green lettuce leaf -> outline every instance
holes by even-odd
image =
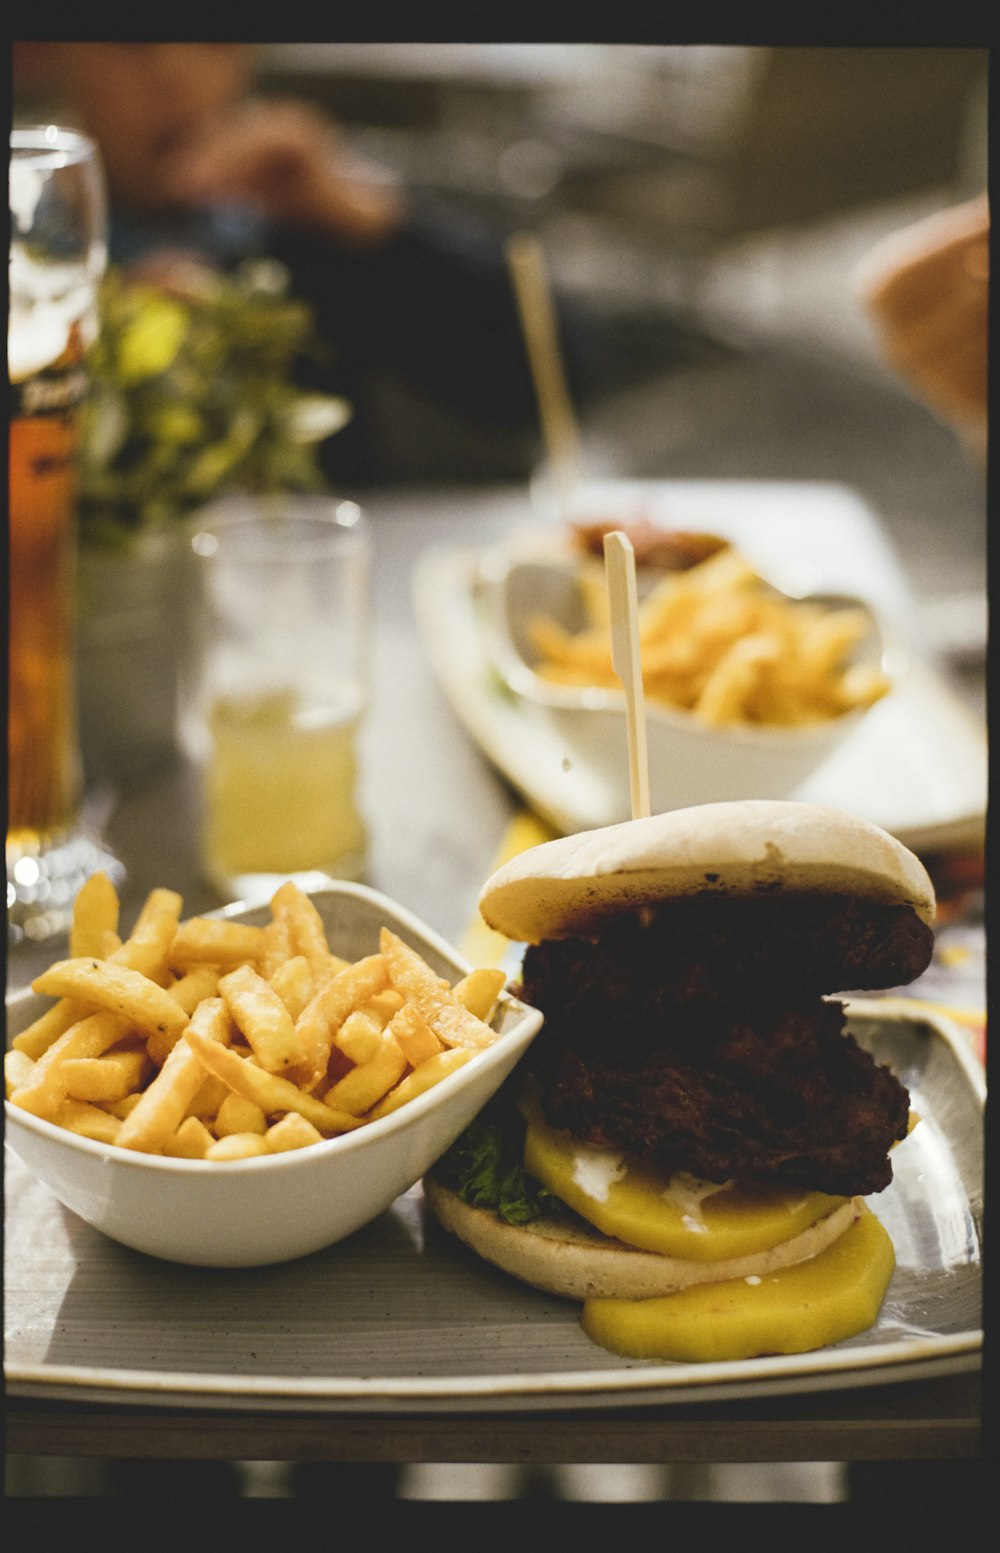
[[[545,1211],[546,1204],[558,1202],[555,1195],[528,1173],[523,1167],[524,1122],[514,1105],[502,1093],[463,1132],[435,1168],[435,1172],[469,1205],[491,1209],[510,1224],[524,1224],[540,1217]]]

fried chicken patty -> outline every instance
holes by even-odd
[[[521,976],[524,999],[547,1014],[564,1016],[588,1027],[598,1009],[603,1021],[609,1008],[634,1027],[658,1022],[679,1004],[780,1006],[807,997],[846,991],[883,989],[911,982],[930,964],[934,933],[911,908],[827,895],[748,898],[705,893],[656,905],[644,926],[637,913],[623,913],[602,923],[599,937],[546,940],[526,949]]]
[[[547,1121],[596,1145],[620,1148],[669,1173],[683,1170],[718,1183],[735,1178],[844,1195],[863,1195],[883,1189],[893,1177],[887,1151],[908,1131],[909,1094],[888,1068],[876,1064],[845,1028],[843,1005],[823,995],[848,987],[867,990],[908,983],[929,963],[934,936],[912,909],[828,896],[751,899],[702,895],[658,905],[643,924],[634,912],[606,921],[599,939],[552,940],[527,948],[520,995],[546,1015],[530,1056]]]
[[[843,1006],[821,1000],[812,1011],[788,1010],[776,1018],[747,1018],[689,1033],[689,1039],[638,1054],[631,1062],[582,1052],[566,1041],[550,1038],[532,1053],[532,1067],[540,1084],[542,1109],[548,1122],[592,1144],[625,1150],[668,1174],[683,1170],[717,1183],[729,1180],[779,1184],[844,1196],[881,1191],[893,1177],[887,1150],[907,1133],[909,1106],[908,1092],[887,1067],[877,1064],[844,1028]]]

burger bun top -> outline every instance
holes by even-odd
[[[917,856],[877,825],[833,807],[798,801],[745,800],[699,805],[566,836],[526,850],[495,871],[482,887],[478,906],[486,923],[515,942],[536,942],[549,938],[589,935],[606,915],[704,892],[733,896],[827,893],[911,907],[925,923],[933,923],[936,905],[932,882]]]

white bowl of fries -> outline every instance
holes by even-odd
[[[869,604],[850,596],[813,594],[795,598],[763,580],[731,545],[684,571],[639,573],[639,620],[651,805],[656,812],[703,802],[791,796],[853,731],[870,707],[892,689],[891,662],[881,626]],[[484,629],[494,667],[511,692],[543,709],[566,741],[568,761],[578,760],[618,798],[623,819],[628,813],[625,697],[611,664],[611,642],[603,564],[591,556],[521,556],[497,551],[481,567]]]
[[[331,1246],[373,1219],[419,1180],[498,1088],[533,1039],[542,1016],[506,993],[500,971],[468,968],[444,939],[385,897],[361,885],[338,883],[308,895],[286,884],[267,907],[229,909],[182,921],[180,897],[168,890],[153,891],[124,942],[117,935],[117,897],[100,874],[77,897],[69,955],[8,1001],[6,1142],[67,1208],[116,1241],[157,1258],[198,1265],[253,1266],[285,1261]]]

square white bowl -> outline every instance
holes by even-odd
[[[628,772],[625,698],[622,689],[601,686],[579,687],[552,682],[536,672],[537,654],[531,642],[531,620],[538,615],[547,616],[572,633],[587,624],[580,582],[580,562],[575,556],[520,555],[499,550],[488,555],[481,568],[484,607],[483,624],[493,667],[511,692],[544,710],[571,753],[611,793],[619,793],[627,813]],[[798,726],[735,724],[709,727],[689,711],[645,698],[645,719],[651,806],[656,813],[713,801],[790,798],[853,733],[871,709],[861,706],[816,723]],[[871,605],[857,597],[811,594],[810,599],[839,607],[851,606],[867,614],[868,632],[853,657],[880,666],[894,684],[901,677],[901,654],[887,651],[884,628]]]
[[[255,1266],[286,1261],[333,1245],[376,1217],[419,1180],[489,1100],[534,1039],[543,1021],[540,1013],[503,992],[493,1022],[498,1040],[436,1085],[387,1116],[340,1136],[297,1150],[231,1162],[179,1159],[131,1151],[84,1138],[6,1102],[6,1143],[66,1207],[109,1237],[144,1253],[171,1261],[206,1266]],[[309,893],[324,922],[334,952],[352,960],[377,951],[380,928],[385,925],[415,949],[441,975],[453,982],[471,969],[443,938],[387,897],[363,885],[331,881],[329,887]],[[27,992],[12,995],[7,1004],[8,1040],[32,1023],[51,1001]],[[237,904],[211,914],[262,925],[270,916],[267,905],[249,908]]]

